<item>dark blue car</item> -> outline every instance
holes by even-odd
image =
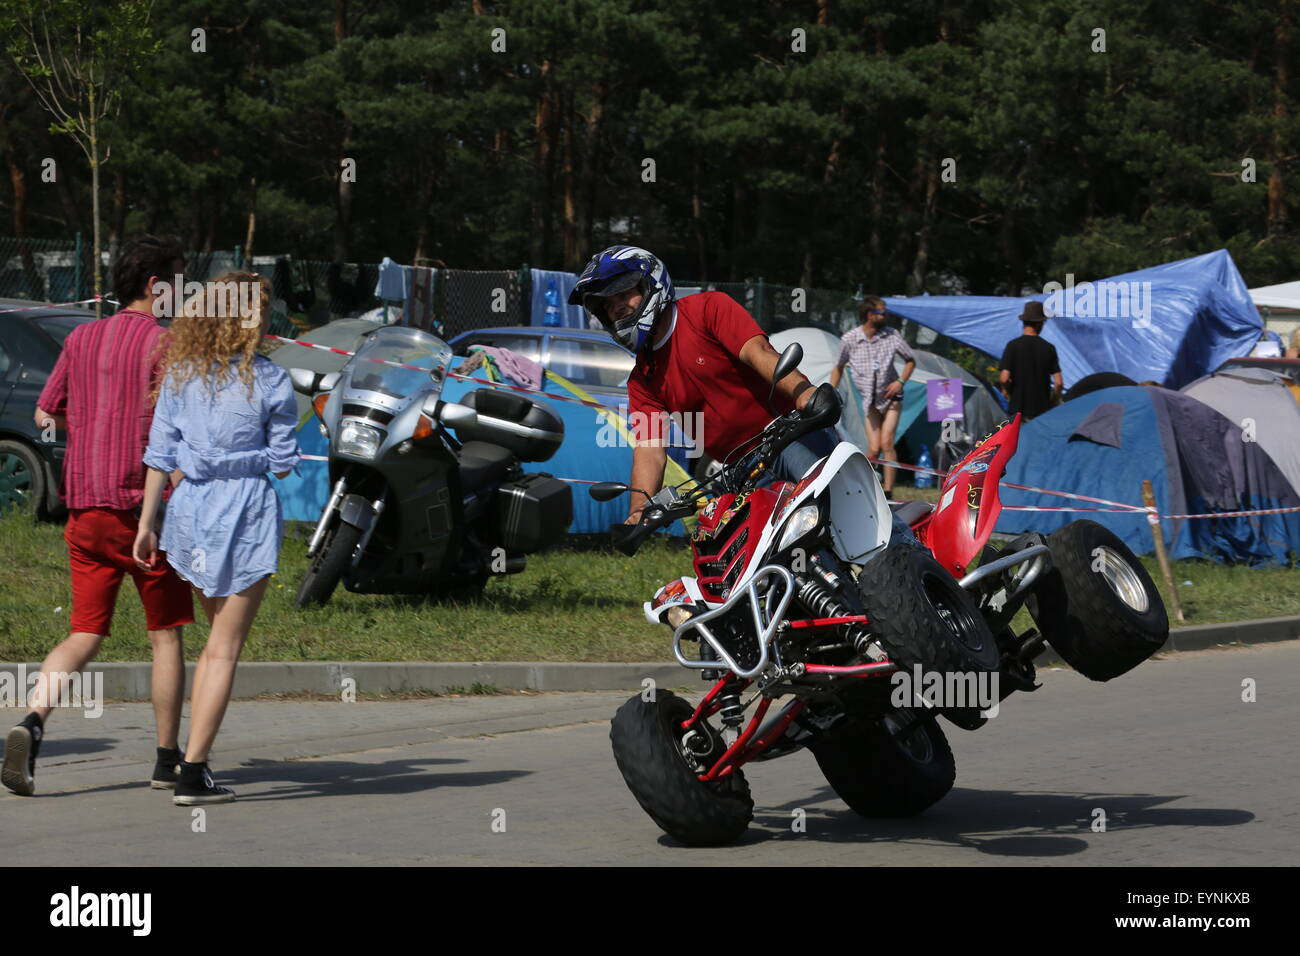
[[[93,312],[67,307],[49,307],[26,300],[0,300],[0,513],[15,508],[42,518],[57,518],[63,511],[59,494],[66,435],[60,431],[55,442],[44,441],[33,420],[37,399],[55,365],[67,335],[79,325],[96,319]]]

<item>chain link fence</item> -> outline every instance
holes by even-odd
[[[389,307],[388,321],[409,322],[404,303],[386,303],[375,296],[379,264],[337,263],[280,256],[257,256],[245,263],[238,249],[187,253],[186,279],[204,281],[239,267],[262,273],[273,283],[271,332],[291,338],[337,319],[370,313],[382,322],[385,304]],[[530,324],[530,272],[526,269],[483,271],[433,268],[432,315],[414,320],[449,339],[471,329]],[[794,327],[815,327],[840,336],[859,322],[857,294],[841,290],[811,289],[767,282],[761,278],[737,282],[676,281],[679,296],[701,291],[722,291],[738,301],[768,334]],[[80,301],[93,295],[92,254],[86,241],[0,238],[0,298],[56,302]],[[996,362],[966,345],[905,320],[901,329],[910,345],[939,354],[981,374],[996,373]],[[107,284],[108,254],[103,255],[103,273]]]

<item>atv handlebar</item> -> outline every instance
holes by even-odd
[[[794,410],[771,421],[758,436],[758,445],[734,464],[727,466],[683,497],[675,487],[665,488],[651,498],[641,513],[641,520],[636,524],[616,524],[611,526],[611,542],[617,550],[629,556],[634,555],[650,534],[696,512],[698,502],[713,492],[739,492],[751,487],[787,447],[805,435],[838,423],[842,409],[842,404],[838,391],[824,382],[802,410]],[[590,491],[595,498],[597,489],[593,487]]]

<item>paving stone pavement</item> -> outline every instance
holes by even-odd
[[[231,705],[211,763],[219,780],[239,792],[238,803],[206,809],[200,833],[190,810],[172,806],[169,793],[148,788],[154,746],[152,712],[147,703],[108,703],[97,720],[62,711],[52,718],[38,765],[35,799],[0,792],[0,859],[6,864],[111,865],[680,864],[1135,865],[1294,865],[1300,855],[1300,762],[1296,758],[1300,646],[1275,644],[1171,655],[1108,684],[1094,684],[1065,669],[1043,671],[1040,691],[1009,697],[997,718],[973,734],[945,725],[957,759],[957,786],[944,800],[916,819],[871,821],[855,816],[829,790],[811,755],[803,753],[746,768],[756,802],[754,824],[741,844],[723,849],[686,849],[661,833],[639,808],[621,780],[608,746],[608,720],[627,693],[554,693],[396,701],[236,701]],[[1257,681],[1257,702],[1241,701],[1245,678]],[[1107,815],[1104,833],[1091,829],[1098,807]],[[806,832],[791,830],[798,809],[804,812]],[[0,709],[0,720],[15,723],[20,711]]]

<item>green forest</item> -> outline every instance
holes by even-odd
[[[103,248],[142,232],[178,234],[193,250],[224,248],[342,262],[398,261],[468,269],[534,267],[575,270],[598,248],[624,240],[654,249],[680,277],[722,282],[762,276],[770,282],[886,293],[1019,294],[1051,280],[1096,278],[1227,247],[1251,286],[1300,276],[1299,19],[1295,0],[1192,0],[1152,3],[1112,0],[805,0],[798,2],[595,0],[420,2],[413,0],[176,0],[166,3],[0,0],[6,54],[0,83],[1,235],[52,240],[93,233],[92,169],[85,147],[38,97],[24,17],[47,23],[47,51],[58,57],[97,51],[103,62],[85,71],[104,111],[96,133]],[[87,90],[63,90],[69,113]]]

